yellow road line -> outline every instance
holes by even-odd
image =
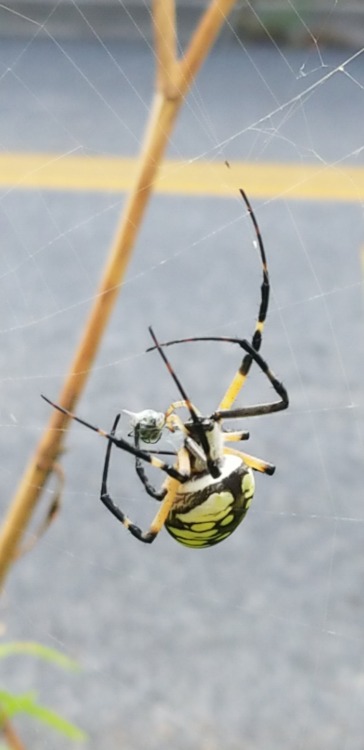
[[[223,162],[193,161],[169,161],[162,164],[156,184],[156,191],[170,194],[231,196],[235,195],[237,186],[243,186],[248,192],[250,197],[325,200],[352,201],[364,201],[364,168],[355,166],[238,162],[232,162],[230,171]],[[0,157],[0,186],[10,189],[19,188],[71,191],[105,191],[118,192],[130,190],[138,161],[133,158],[64,155],[35,153],[3,153]]]

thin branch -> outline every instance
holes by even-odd
[[[180,108],[196,73],[206,57],[227,15],[233,7],[235,0],[212,0],[196,29],[185,56],[178,64],[175,98],[170,98],[161,90],[156,91],[143,147],[130,196],[126,204],[114,242],[80,342],[72,362],[58,401],[66,410],[73,411],[88,378],[105,329],[115,304],[159,166]],[[62,449],[62,445],[69,418],[55,409],[51,414],[48,424],[24,473],[0,531],[0,587],[3,582],[9,567],[15,559],[24,531],[30,520],[39,497],[45,484]],[[160,4],[155,2],[154,10],[162,16],[162,3],[168,5],[167,17],[169,28],[173,28],[172,3],[161,0]],[[171,39],[162,53],[169,61],[173,60]],[[164,67],[160,58],[157,70],[169,70],[170,62]],[[163,29],[159,22],[155,24],[159,29],[157,36],[161,37]],[[163,45],[159,37],[159,54]]]
[[[174,98],[179,95],[176,86],[177,62],[177,44],[176,27],[175,4],[174,0],[153,0],[153,19],[155,46],[155,50],[157,65],[157,86],[163,93],[166,98]]]
[[[228,16],[236,3],[236,0],[212,0],[212,1],[200,21],[195,31],[185,54],[180,63],[179,70],[179,81],[178,86],[182,89],[188,89],[202,64]]]
[[[5,719],[2,724],[1,729],[2,733],[9,747],[9,750],[25,750],[25,747],[9,720]]]

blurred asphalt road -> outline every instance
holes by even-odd
[[[265,242],[272,282],[272,302],[262,352],[289,390],[292,405],[287,413],[249,421],[250,452],[278,465],[275,477],[258,476],[255,501],[244,523],[229,540],[207,551],[186,550],[163,532],[151,547],[144,547],[126,533],[98,502],[104,447],[102,440],[75,423],[71,429],[62,463],[67,479],[61,516],[32,554],[12,570],[0,608],[8,639],[34,640],[60,648],[80,661],[81,674],[64,674],[24,658],[3,663],[6,687],[23,691],[37,688],[43,701],[87,729],[91,750],[278,750],[362,750],[364,725],[363,600],[364,546],[362,405],[363,334],[361,249],[363,241],[363,208],[358,201],[294,200],[278,195],[267,200],[252,198]],[[152,323],[161,339],[210,333],[250,337],[258,307],[261,272],[253,245],[251,226],[239,198],[158,194],[151,201],[123,290],[78,413],[107,429],[120,408],[165,408],[177,394],[157,356],[143,353],[149,344],[147,326]],[[1,409],[1,506],[5,508],[50,412],[38,394],[56,398],[92,299],[125,195],[106,191],[28,189],[1,187],[0,215],[2,243],[0,277],[2,402]],[[272,47],[242,47],[233,42],[217,45],[184,108],[169,150],[170,158],[230,161],[233,176],[235,159],[363,167],[364,57],[346,65],[349,51],[279,50]],[[4,153],[35,152],[136,156],[149,104],[153,72],[151,54],[145,43],[101,46],[97,41],[56,44],[48,39],[2,40],[0,51],[1,147]],[[239,362],[238,353],[222,347],[171,348],[171,359],[193,401],[207,414],[215,408]],[[111,482],[112,494],[135,521],[146,527],[156,509],[135,478],[131,458],[114,452]],[[24,744],[42,750],[65,747],[65,742],[27,725]],[[272,396],[262,376],[253,370],[244,397],[250,404]]]
[[[41,36],[51,34],[58,39],[83,38],[93,39],[97,33],[103,40],[119,39],[139,40],[141,36],[151,41],[152,33],[150,18],[151,3],[140,0],[93,0],[62,0],[58,2],[51,0],[13,0],[8,4],[2,4],[0,8],[0,35],[28,36],[34,32]],[[268,34],[279,44],[289,44],[293,46],[310,46],[316,38],[321,45],[333,45],[357,48],[363,46],[364,34],[363,16],[364,10],[363,3],[343,0],[332,8],[326,0],[318,0],[314,3],[287,4],[279,0],[256,0],[253,6],[238,2],[229,17],[229,24],[225,26],[224,35],[231,38],[236,33],[246,40],[265,41]],[[188,38],[202,12],[207,6],[207,0],[180,0],[176,3],[180,41]]]

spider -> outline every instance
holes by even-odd
[[[223,426],[223,420],[270,414],[287,408],[289,402],[286,388],[276,377],[259,352],[268,309],[270,285],[265,251],[258,224],[248,198],[241,188],[241,193],[254,227],[262,265],[263,276],[259,314],[250,344],[245,338],[205,336],[181,339],[160,343],[151,327],[148,328],[154,344],[147,351],[157,350],[175,383],[182,399],[172,403],[164,413],[148,409],[135,413],[127,411],[131,419],[131,435],[134,439],[133,443],[120,436],[117,431],[121,413],[116,416],[111,431],[107,432],[79,417],[42,395],[51,406],[107,439],[108,443],[103,468],[100,499],[106,507],[137,540],[146,543],[152,543],[164,525],[174,539],[187,547],[204,548],[219,543],[229,536],[242,521],[251,503],[254,494],[255,484],[253,470],[272,475],[276,467],[261,459],[230,447],[229,443],[249,439],[247,431],[227,431]],[[216,410],[208,417],[203,416],[189,398],[164,351],[167,346],[204,341],[236,344],[244,353],[240,366]],[[108,476],[112,445],[134,455],[136,472],[147,494],[162,504],[146,532],[130,520],[115,503],[108,491]],[[278,397],[275,402],[232,408],[245,382],[253,361],[270,381]],[[159,456],[170,452],[140,448],[140,440],[148,445],[157,443],[166,431],[180,434],[181,447],[172,452],[174,462],[168,463]],[[149,480],[144,467],[146,463],[161,470],[167,475],[160,489],[155,489]],[[183,408],[189,416],[184,421],[178,413]]]

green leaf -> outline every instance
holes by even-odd
[[[8,691],[0,690],[0,722],[5,718],[10,718],[16,712],[17,708],[17,697]]]
[[[13,655],[29,655],[36,657],[65,669],[75,671],[79,670],[79,665],[75,661],[61,653],[60,651],[31,641],[16,641],[0,645],[0,659]]]
[[[73,724],[65,720],[54,711],[38,703],[34,693],[27,693],[15,695],[8,692],[0,690],[0,713],[4,717],[10,719],[17,714],[23,713],[47,725],[72,740],[84,741],[86,737],[85,733]]]

